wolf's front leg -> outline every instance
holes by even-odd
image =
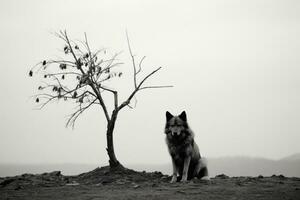
[[[170,182],[171,183],[177,182],[177,175],[178,171],[177,167],[173,158],[172,159],[172,163],[173,169],[172,178]]]
[[[186,182],[187,180],[189,167],[191,158],[191,156],[187,156],[184,160],[184,164],[182,177],[181,182]]]

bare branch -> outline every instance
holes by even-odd
[[[139,89],[140,91],[146,89],[151,89],[164,88],[168,88],[173,87],[172,85],[168,85],[162,86],[164,85],[160,86],[148,86],[142,87]]]
[[[139,63],[139,68],[137,72],[135,73],[137,74],[141,72],[141,68],[143,60],[147,57],[145,56],[143,56]]]
[[[91,89],[92,88],[96,95],[98,100],[99,100],[99,102],[104,112],[106,118],[108,122],[110,121],[110,117],[108,113],[107,108],[105,104],[102,96],[99,90],[94,84],[90,84]]]
[[[66,127],[70,126],[71,125],[73,129],[75,124],[75,123],[79,116],[92,105],[96,102],[97,99],[94,99],[94,100],[87,105],[88,106],[82,107],[80,105],[79,109],[72,114],[70,116],[68,120],[67,119]]]
[[[127,99],[127,100],[122,103],[118,108],[118,110],[119,110],[128,105],[133,97],[139,90],[145,81],[154,74],[162,68],[160,67],[150,73],[145,77],[144,78],[138,85],[135,89],[130,95]]]
[[[114,90],[108,88],[102,85],[100,86],[99,84],[99,88],[100,88],[106,91],[113,93],[114,97],[114,102],[115,110],[117,110],[118,106],[118,92]]]
[[[137,87],[137,82],[136,78],[137,72],[136,68],[135,59],[131,49],[129,38],[127,31],[126,30],[126,35],[129,52],[132,60],[132,63],[134,71],[134,78],[133,76],[134,82],[134,86],[136,90]]]

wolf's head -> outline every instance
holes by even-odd
[[[169,138],[178,139],[183,138],[188,134],[188,128],[186,112],[184,111],[179,115],[178,116],[174,116],[169,112],[167,110],[166,114],[166,118],[165,135],[166,133]]]

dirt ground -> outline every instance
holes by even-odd
[[[200,199],[245,199],[249,200],[253,199],[270,199],[274,200],[278,199],[296,200],[300,199],[300,178],[287,178],[281,175],[277,176],[265,177],[260,176],[256,177],[228,177],[225,175],[219,175],[207,181],[195,179],[185,183],[169,184],[170,177],[157,172],[150,173],[142,172],[136,172],[131,170],[111,172],[107,168],[103,167],[77,176],[63,176],[58,172],[46,173],[38,175],[25,174],[20,176],[0,178],[0,199],[18,199],[22,200],[31,199],[39,199],[44,200],[55,199],[86,200],[109,199]]]

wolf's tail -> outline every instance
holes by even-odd
[[[208,163],[206,158],[201,158],[199,162],[200,162],[200,169],[197,176],[200,180],[201,179],[209,180],[208,167]]]

